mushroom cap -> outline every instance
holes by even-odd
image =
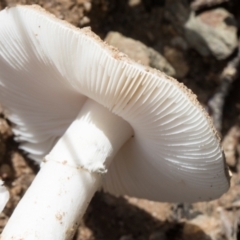
[[[14,124],[14,130],[18,140],[22,142],[21,148],[27,151],[33,159],[40,160],[48,153],[78,114],[86,99],[91,98],[128,122],[134,130],[134,136],[119,150],[103,180],[103,189],[117,195],[122,194],[159,201],[186,202],[209,200],[220,197],[229,187],[229,176],[226,169],[224,156],[219,143],[219,139],[209,118],[196,99],[195,95],[182,84],[160,72],[140,65],[132,61],[112,47],[108,46],[87,28],[79,29],[65,22],[58,19],[37,6],[18,6],[0,11],[0,101],[7,110],[8,117]]]

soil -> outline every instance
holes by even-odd
[[[141,199],[131,198],[127,196],[117,197],[101,192],[96,193],[92,200],[76,234],[74,240],[158,240],[218,239],[240,239],[238,235],[239,215],[240,185],[239,138],[237,137],[235,142],[230,142],[228,147],[234,149],[232,170],[233,174],[230,190],[219,199],[214,201],[201,203],[191,204],[175,203],[177,204],[158,203]],[[59,18],[64,19],[78,27],[90,26],[103,40],[109,31],[118,31],[124,35],[140,41],[162,53],[173,39],[179,35],[164,17],[164,1],[156,0],[143,1],[133,0],[48,0],[0,0],[0,9],[17,4],[38,4],[54,14]],[[1,108],[0,111],[0,176],[5,182],[11,194],[10,200],[0,217],[0,231],[2,230],[15,207],[34,178],[38,170],[38,166],[34,162],[27,158],[26,154],[18,149],[18,144],[13,139],[13,135],[11,131],[11,124],[5,117]],[[195,51],[191,49],[185,49],[182,53],[184,60],[189,68],[188,74],[179,79],[196,93],[199,100],[205,107],[219,86],[220,74],[232,56],[228,60],[218,61],[212,57],[202,57]],[[239,92],[240,84],[239,77],[235,82],[225,104],[222,135],[224,139],[232,127],[236,127],[239,132],[240,116],[240,97]],[[223,7],[233,13],[240,26],[240,8],[237,0],[224,3]]]

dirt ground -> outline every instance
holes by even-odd
[[[238,76],[226,101],[223,113],[223,122],[222,139],[230,135],[234,140],[230,141],[227,146],[234,149],[233,163],[231,167],[233,174],[230,191],[217,200],[206,203],[186,204],[178,203],[174,204],[154,202],[132,198],[125,196],[117,198],[111,195],[100,192],[95,195],[75,236],[74,240],[188,240],[240,239],[239,229],[240,223],[240,164],[239,160],[240,142],[240,93],[240,80]],[[124,35],[140,41],[162,53],[171,40],[179,34],[164,17],[164,1],[150,0],[141,1],[109,0],[0,0],[0,9],[17,4],[38,4],[54,14],[59,18],[64,19],[79,27],[91,26],[92,30],[103,39],[109,31],[118,31]],[[14,142],[10,123],[5,118],[1,108],[0,113],[0,176],[5,182],[11,193],[11,198],[4,211],[0,216],[0,232],[5,225],[14,208],[30,184],[38,170],[37,166],[22,152],[18,148],[18,143]],[[179,79],[196,93],[200,102],[205,106],[218,88],[220,74],[232,56],[225,60],[218,61],[213,57],[202,57],[194,49],[187,49],[181,53],[189,69],[188,73],[183,77]],[[240,25],[240,8],[238,0],[226,2],[221,5],[233,14]],[[234,127],[232,134],[228,131]]]

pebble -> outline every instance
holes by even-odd
[[[0,176],[2,180],[3,178],[3,180],[12,178],[14,174],[12,168],[7,164],[2,164],[0,167]]]
[[[159,232],[155,232],[150,235],[149,240],[167,240],[166,234],[164,232],[158,231]]]
[[[88,17],[84,16],[79,22],[80,26],[86,25],[90,23],[90,19]]]
[[[178,78],[182,78],[186,76],[188,74],[189,70],[189,66],[186,60],[182,51],[177,49],[177,48],[166,46],[164,48],[164,55],[165,57],[168,61],[174,68],[176,72],[175,76]]]
[[[128,3],[128,4],[130,7],[134,7],[140,4],[141,4],[141,0],[129,0]]]
[[[148,47],[141,42],[124,36],[121,34],[117,32],[109,32],[106,37],[105,40],[107,43],[117,48],[122,52],[129,56],[132,59],[140,63],[140,64],[152,67],[164,72],[169,75],[171,76],[175,76],[176,72],[175,70],[167,60],[159,53],[155,50],[149,47]]]
[[[125,235],[121,237],[120,236],[119,240],[134,240],[131,235]]]
[[[193,0],[195,1],[191,2],[191,8],[195,11],[197,11],[204,8],[209,7],[210,7],[221,4],[222,3],[230,1],[228,0]]]
[[[183,231],[183,239],[186,240],[210,240],[208,239],[214,240],[218,240],[221,235],[220,225],[221,225],[220,219],[219,219],[205,215],[199,215],[199,216],[190,221],[188,221],[184,224]]]
[[[182,37],[188,42],[189,46],[193,48],[203,56],[207,56],[212,55],[219,60],[224,59],[230,56],[236,48],[238,44],[237,35],[237,25],[233,15],[226,10],[227,9],[220,8],[204,11],[202,13],[198,14],[192,10],[190,8],[185,2],[184,0],[174,1],[168,0],[165,9],[165,18],[167,18]]]
[[[226,161],[229,167],[236,167],[237,162],[237,158],[236,157],[238,152],[238,148],[240,139],[240,130],[238,126],[233,126],[228,132],[224,138],[222,144],[223,149],[225,153]]]
[[[90,2],[84,2],[83,5],[84,9],[86,12],[90,12],[92,8],[92,3]]]
[[[211,54],[219,60],[224,59],[230,56],[236,48],[238,44],[236,23],[232,15],[226,10],[222,8],[210,10],[197,15],[193,12],[191,12],[189,20],[185,24],[185,35],[187,40],[201,55],[205,56]]]

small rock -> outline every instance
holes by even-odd
[[[88,17],[84,16],[80,21],[79,24],[82,26],[90,23],[90,19]]]
[[[6,180],[4,179],[9,179],[13,177],[13,171],[9,165],[7,164],[2,164],[0,167],[0,175],[1,179]]]
[[[183,51],[178,50],[177,48],[165,46],[164,49],[164,55],[165,57],[174,68],[176,72],[176,76],[177,78],[181,78],[185,77],[188,73],[189,71],[189,67],[187,61],[186,61],[184,56],[182,52]]]
[[[119,240],[134,240],[131,235],[126,235],[121,237],[120,236]]]
[[[230,56],[236,48],[238,44],[237,35],[237,30],[236,23],[234,19],[233,15],[224,9],[220,8],[216,9],[210,10],[197,15],[192,11],[188,20],[184,26],[185,33],[185,37],[189,44],[197,50],[202,56],[206,56],[210,54],[210,53],[218,59],[224,59]]]
[[[237,148],[239,143],[240,137],[240,130],[238,126],[233,126],[228,132],[224,138],[223,141],[222,146],[225,153],[226,160],[227,164],[231,167],[235,167],[237,163],[236,154],[237,156]]]
[[[90,12],[92,8],[92,3],[90,2],[84,2],[83,5],[84,9],[86,12]]]
[[[149,66],[150,66],[164,72],[165,73],[170,76],[176,76],[176,72],[174,68],[170,64],[163,56],[153,49],[149,47],[148,50],[150,62]]]
[[[127,55],[134,60],[144,65],[149,66],[150,66],[164,72],[170,76],[174,76],[175,74],[175,70],[162,55],[153,49],[149,47],[148,47],[139,41],[134,40],[126,37],[117,32],[109,32],[105,39],[106,42],[115,47],[119,49],[119,50]]]
[[[224,59],[231,55],[236,48],[238,44],[237,35],[237,25],[233,15],[223,8],[219,8],[202,12],[198,15],[188,7],[187,1],[181,0],[176,1],[172,0],[168,0],[165,9],[165,16],[172,24],[179,34],[183,36],[190,46],[200,53],[203,56],[207,56],[211,54],[218,59]]]
[[[10,192],[13,194],[11,195],[17,196],[21,196],[23,191],[24,191],[22,186],[20,185],[15,185],[17,186],[13,186],[10,190]]]
[[[28,167],[28,165],[26,161],[23,157],[22,155],[17,152],[16,152],[12,154],[12,156],[11,160],[12,166],[15,172],[15,177],[20,178],[18,177],[22,177],[26,175],[30,175],[33,174],[33,170],[32,169]]]
[[[115,47],[119,49],[119,51],[120,51],[126,54],[131,58],[140,63],[144,65],[148,65],[149,67],[150,62],[149,55],[147,49],[147,48],[144,44],[139,41],[134,40],[130,38],[128,38],[117,32],[109,32],[106,37],[105,40],[106,42]]]
[[[221,224],[220,220],[213,217],[211,217],[204,215],[199,215],[199,216],[192,220],[185,223],[183,229],[183,239],[186,240],[212,240],[216,240],[220,238],[221,234],[220,226]]]
[[[128,3],[128,4],[130,7],[134,7],[140,4],[141,2],[141,0],[129,0]]]
[[[158,231],[159,232],[155,232],[150,235],[149,240],[167,240],[166,234],[164,232]]]
[[[203,8],[210,7],[220,4],[224,2],[228,2],[230,0],[194,0],[191,4],[191,8],[195,11],[197,11]]]
[[[232,209],[234,211],[229,211],[221,207],[217,207],[219,208],[217,209],[220,216],[221,224],[222,235],[226,238],[223,239],[232,239],[230,240],[238,239],[239,226],[240,222],[240,211],[238,208]]]

